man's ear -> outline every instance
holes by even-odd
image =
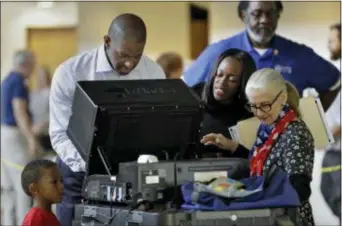
[[[279,12],[277,16],[277,20],[279,20],[281,16],[281,12]]]
[[[241,17],[242,22],[246,24],[247,22],[247,14],[246,10],[242,10],[240,15]]]
[[[281,101],[281,102],[284,106],[287,102],[288,100],[288,93],[287,92],[283,92],[280,97]]]
[[[38,192],[38,186],[34,183],[32,183],[30,184],[28,189],[30,193],[32,196],[37,194]]]
[[[110,45],[111,39],[108,35],[107,35],[105,35],[103,39],[104,39],[104,44],[107,49]]]

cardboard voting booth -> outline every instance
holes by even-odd
[[[318,98],[310,97],[305,97],[300,100],[299,108],[300,108],[302,119],[305,122],[313,136],[315,143],[315,148],[324,148],[331,143],[335,141],[328,127],[326,122],[325,115],[321,102]],[[255,117],[249,119],[238,122],[235,126],[229,128],[229,131],[232,137],[232,139],[237,141],[241,144],[245,146],[246,148],[251,149],[255,141],[256,137],[257,130],[260,124],[259,120]]]

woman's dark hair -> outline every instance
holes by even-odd
[[[242,73],[240,86],[234,98],[239,102],[244,105],[248,102],[245,95],[245,89],[247,82],[250,77],[256,70],[256,66],[254,61],[252,57],[248,53],[241,50],[232,48],[225,51],[219,56],[215,64],[214,68],[212,68],[211,74],[209,80],[206,84],[203,90],[202,97],[205,105],[209,106],[213,106],[219,104],[215,99],[213,95],[213,86],[214,80],[216,76],[217,70],[220,64],[225,58],[229,57],[237,60],[241,65],[242,69]]]
[[[238,9],[237,8],[239,18],[242,20],[242,11],[243,11],[247,10],[250,1],[244,1],[244,0],[239,2]],[[278,13],[281,13],[282,12],[284,7],[283,6],[282,1],[274,1],[276,5],[276,10],[277,8]]]

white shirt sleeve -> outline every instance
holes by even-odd
[[[151,77],[155,79],[166,79],[166,76],[164,71],[160,66],[156,64],[155,66],[155,70],[152,76]]]
[[[85,162],[77,151],[75,147],[69,139],[66,133],[67,128],[71,114],[72,104],[75,87],[75,82],[73,78],[70,66],[64,64],[58,67],[55,72],[52,82],[51,86],[49,106],[50,106],[50,112],[49,131],[51,142],[53,148],[56,152],[63,162],[69,166],[73,172],[85,171]]]
[[[327,122],[329,127],[338,126],[336,125],[341,125],[341,91],[340,91],[333,102],[328,110],[327,109],[326,116]]]

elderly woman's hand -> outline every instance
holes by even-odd
[[[236,142],[223,136],[222,134],[218,134],[212,133],[207,135],[206,135],[201,139],[201,143],[202,143],[205,145],[214,145],[220,148],[220,149],[229,150],[233,152],[236,150],[239,144]]]

